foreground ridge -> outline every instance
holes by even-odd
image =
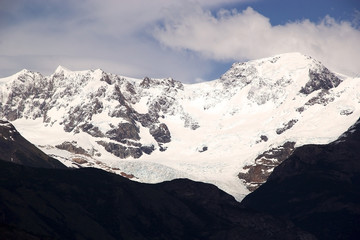
[[[360,214],[360,147],[360,118],[353,126],[335,141],[327,145],[307,145],[297,148],[292,155],[276,168],[269,178],[267,182],[254,192],[248,195],[242,202],[243,206],[258,210],[272,215],[289,219],[304,230],[312,233],[319,239],[329,240],[330,239],[344,240],[357,239],[360,234],[359,226]]]
[[[293,226],[290,222],[277,219],[265,214],[261,214],[242,208],[234,198],[212,185],[181,179],[154,185],[139,183],[128,180],[120,176],[97,169],[87,168],[72,170],[41,169],[22,166],[0,160],[0,237],[8,239],[126,239],[132,240],[141,239],[239,239],[307,239],[311,240],[315,239],[309,234]]]

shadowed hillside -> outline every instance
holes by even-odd
[[[6,161],[12,162],[28,166],[36,167],[49,168],[66,168],[62,163],[55,159],[50,157],[44,153],[31,143],[21,136],[19,132],[15,128],[12,124],[6,121],[0,120],[0,159]]]
[[[320,239],[357,239],[360,235],[360,121],[359,121],[345,133],[336,141],[327,145],[308,145],[296,149],[292,156],[279,165],[270,176],[267,182],[254,192],[248,195],[242,202],[243,206],[258,210],[276,216],[288,218],[301,228],[314,234]]]
[[[73,170],[64,170],[31,168],[0,161],[0,228],[4,234],[10,235],[9,239],[24,238],[21,236],[30,236],[34,239],[184,239],[314,239],[309,235],[298,230],[289,222],[276,219],[270,216],[245,209],[232,197],[212,185],[181,179],[154,185],[137,183],[104,171],[90,168]]]

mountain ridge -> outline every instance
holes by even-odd
[[[6,121],[0,120],[0,160],[6,161],[32,167],[49,168],[57,168],[62,169],[67,168],[57,160],[48,156],[40,150],[35,146],[21,136],[20,134],[11,123]]]
[[[117,175],[96,168],[66,169],[44,168],[40,163],[37,168],[27,166],[26,161],[16,165],[10,161],[0,161],[0,237],[8,239],[103,239],[267,239],[300,239],[304,240],[323,239],[357,239],[359,234],[358,221],[360,217],[360,163],[359,159],[360,119],[334,142],[324,145],[305,145],[296,149],[292,155],[277,166],[265,183],[239,203],[234,198],[213,185],[184,179],[180,179],[154,184],[147,184],[134,182]],[[7,142],[13,142],[26,149],[27,143],[23,141],[10,123],[2,121],[0,125],[0,137]],[[5,142],[0,140],[0,155],[2,159],[5,155],[1,150]],[[46,163],[47,159],[39,159],[41,163]],[[279,154],[275,151],[264,154]]]
[[[247,171],[259,155],[288,141],[295,142],[295,147],[310,143],[327,143],[334,140],[356,121],[356,116],[360,115],[359,96],[355,90],[360,88],[355,79],[334,74],[319,62],[307,56],[297,53],[293,53],[242,63],[236,63],[220,78],[214,81],[188,85],[170,78],[162,79],[145,78],[140,80],[106,73],[102,70],[74,71],[60,69],[50,76],[43,76],[39,73],[21,72],[12,77],[0,80],[0,100],[1,117],[11,121],[22,134],[48,154],[60,160],[68,166],[93,166],[117,173],[133,175],[135,180],[146,182],[159,182],[181,177],[212,183],[232,194],[237,194],[239,200],[250,191],[252,185],[260,185],[264,182],[253,183],[238,179],[239,174]],[[85,154],[73,153],[70,149],[83,149]],[[50,141],[44,135],[57,136]],[[268,168],[266,173],[259,172],[265,176],[274,168]],[[328,117],[332,118],[333,122],[327,122]]]

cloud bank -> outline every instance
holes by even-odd
[[[24,68],[48,74],[52,73],[59,64],[73,70],[93,69],[101,68],[108,72],[134,77],[171,77],[184,82],[191,82],[207,73],[212,71],[213,63],[194,54],[187,54],[176,52],[163,48],[152,36],[152,31],[169,10],[184,9],[184,6],[192,6],[213,7],[225,3],[241,2],[250,0],[188,0],[184,1],[168,0],[154,0],[150,1],[138,0],[125,0],[121,1],[113,0],[84,0],[80,1],[64,0],[16,0],[0,2],[0,77],[8,76]]]
[[[155,30],[154,35],[163,45],[173,49],[180,50],[194,51],[208,58],[224,61],[254,59],[289,52],[300,52],[311,56],[321,61],[333,70],[352,75],[358,75],[360,71],[360,30],[350,22],[343,21],[339,23],[328,15],[318,23],[313,23],[306,19],[281,25],[272,26],[269,19],[249,7],[241,12],[234,10],[219,10],[216,15],[199,8],[181,15],[176,15],[168,19],[164,19],[164,23]]]
[[[251,8],[241,11],[220,9],[230,5],[243,6],[260,0],[154,0],[150,1],[138,0],[84,0],[80,1],[64,0],[13,0],[15,1],[0,1],[0,77],[6,77],[24,68],[48,74],[52,73],[59,64],[73,70],[80,70],[101,68],[105,71],[131,77],[171,77],[183,82],[194,82],[218,78],[233,62],[254,59],[294,51],[310,55],[321,61],[331,69],[346,74],[355,75],[359,73],[360,67],[359,29],[355,26],[358,18],[354,17],[353,23],[336,21],[329,16],[316,23],[306,20],[273,26],[269,19]]]

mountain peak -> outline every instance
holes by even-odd
[[[254,60],[249,62],[249,63],[262,65],[268,63],[270,63],[274,65],[280,65],[286,67],[294,67],[296,68],[302,65],[304,65],[310,67],[314,65],[320,65],[322,64],[318,61],[307,55],[303,54],[299,52],[287,52],[289,53],[284,53],[265,58]]]
[[[0,85],[9,83],[15,81],[13,80],[17,80],[24,81],[25,77],[26,79],[25,75],[34,75],[34,72],[31,71],[26,69],[22,69],[22,70],[8,77],[2,78],[0,78]]]
[[[274,57],[289,58],[306,58],[310,57],[306,55],[299,52],[286,52],[288,53],[283,53],[272,56]]]
[[[33,72],[27,69],[23,69],[18,72],[6,78],[18,78],[20,76],[30,73],[31,73]]]
[[[60,65],[56,68],[55,73],[72,72],[71,71],[71,70],[61,65]]]
[[[220,77],[221,82],[226,86],[238,86],[242,88],[248,85],[252,85],[252,89],[258,91],[259,88],[270,87],[269,91],[273,93],[276,89],[285,87],[291,84],[293,88],[298,88],[298,91],[307,95],[317,90],[322,89],[326,90],[338,86],[342,80],[338,78],[335,74],[330,71],[320,62],[311,57],[297,52],[285,53],[266,58],[244,62],[234,63],[230,69]]]

